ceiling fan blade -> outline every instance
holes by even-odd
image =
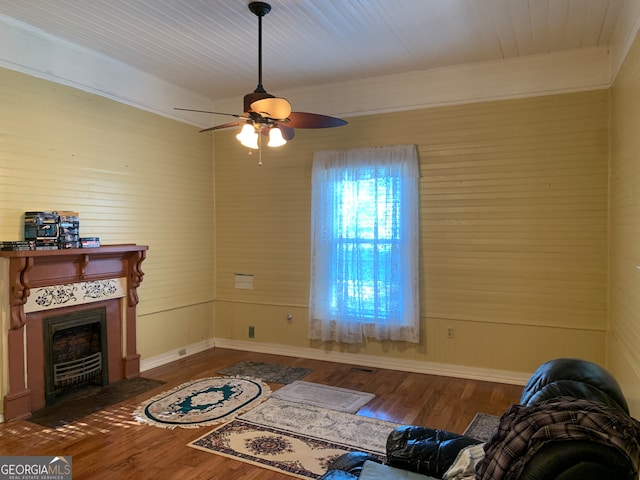
[[[189,112],[208,113],[212,113],[215,115],[227,115],[228,117],[245,118],[244,116],[233,113],[215,112],[211,112],[208,110],[195,110],[191,108],[183,108],[173,107],[174,110],[181,110],[184,112]]]
[[[210,131],[219,130],[227,128],[234,127],[241,125],[241,122],[231,122],[229,123],[223,124],[216,126],[207,128],[199,131],[199,133],[209,132]]]
[[[259,114],[264,117],[275,119],[286,119],[291,112],[291,105],[285,98],[273,97],[271,98],[264,98],[253,102],[250,106],[251,110]]]
[[[339,118],[324,115],[302,112],[291,112],[286,123],[287,126],[293,128],[330,128],[342,126],[347,124],[347,122]]]

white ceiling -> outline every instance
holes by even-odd
[[[629,25],[629,17],[637,18],[640,2],[636,0],[271,0],[272,10],[263,20],[263,84],[269,92],[397,74],[521,57],[535,56],[595,47],[608,47],[616,40],[629,43],[638,26]],[[248,0],[0,0],[0,14],[77,45],[86,47],[192,92],[215,100],[243,95],[253,90],[257,83],[258,19],[247,8]]]

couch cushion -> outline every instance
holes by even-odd
[[[433,477],[419,474],[405,470],[398,469],[387,465],[383,465],[372,461],[366,461],[363,466],[362,471],[358,480],[438,480]]]

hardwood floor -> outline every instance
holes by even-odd
[[[27,421],[18,421],[0,424],[0,455],[69,455],[73,457],[73,480],[170,479],[229,479],[292,480],[289,476],[188,447],[188,443],[206,433],[211,428],[169,430],[139,424],[132,419],[132,412],[139,403],[155,395],[187,381],[208,376],[218,376],[218,370],[242,360],[259,361],[312,368],[312,372],[304,380],[374,393],[376,397],[358,414],[406,424],[421,425],[461,433],[477,412],[499,415],[510,405],[518,401],[522,387],[517,386],[379,369],[369,373],[351,365],[231,350],[215,349],[143,373],[144,377],[166,381],[164,385],[58,429],[49,429]],[[269,384],[274,391],[282,384]]]

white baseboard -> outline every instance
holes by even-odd
[[[326,361],[349,364],[372,368],[377,368],[469,379],[517,385],[525,385],[531,373],[496,370],[457,365],[411,360],[388,357],[340,352],[309,348],[222,338],[217,338],[206,340],[150,358],[141,360],[141,372],[173,362],[215,347],[222,348]]]
[[[140,363],[140,370],[141,372],[173,362],[191,355],[205,351],[214,347],[214,343],[213,339],[208,339],[189,345],[179,349],[173,350],[157,356],[146,359],[142,359]]]
[[[516,385],[525,385],[532,372],[525,373],[472,367],[402,359],[378,356],[331,351],[302,347],[295,347],[283,345],[263,343],[252,341],[236,340],[221,338],[214,338],[214,347],[311,359],[350,364],[367,367],[371,367],[410,372],[486,381]]]

